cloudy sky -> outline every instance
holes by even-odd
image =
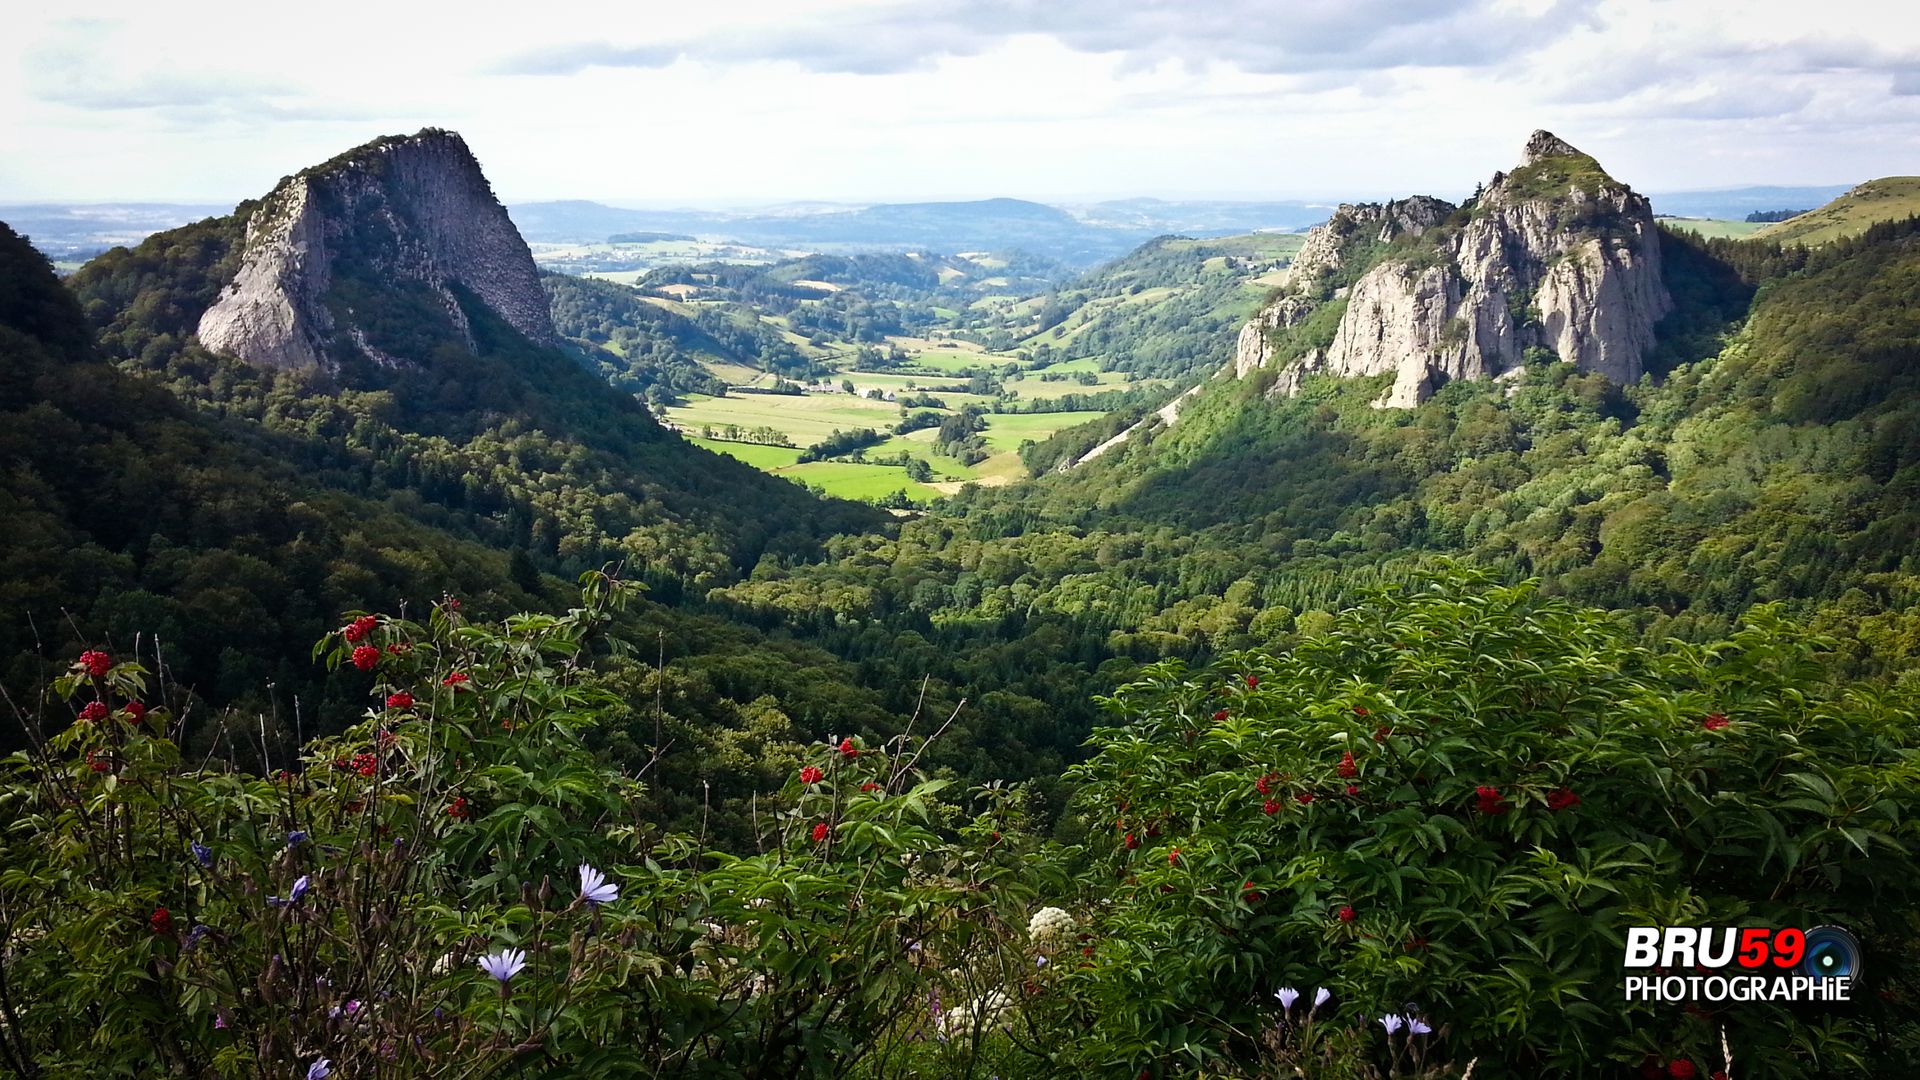
[[[507,201],[570,197],[653,204],[1015,196],[1056,200],[1135,195],[1277,198],[1460,192],[1513,160],[1531,129],[1548,126],[1641,190],[1666,191],[1757,183],[1839,183],[1920,170],[1920,25],[1911,0],[1016,0],[521,3],[494,15],[487,5],[394,2],[95,4],[12,4],[0,54],[0,201],[167,200],[222,202],[265,192],[278,177],[377,135],[435,125],[461,130]]]

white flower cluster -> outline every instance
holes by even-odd
[[[945,1011],[938,1019],[938,1030],[946,1036],[986,1029],[1000,1024],[1002,1016],[1011,1008],[1012,1001],[1005,992],[997,990],[956,1008]]]
[[[1036,943],[1042,943],[1064,937],[1071,933],[1077,925],[1072,916],[1063,909],[1056,907],[1044,907],[1033,914],[1030,920],[1028,930],[1030,940]]]

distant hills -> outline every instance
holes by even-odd
[[[1329,208],[1301,202],[1222,202],[1139,199],[1061,207],[1009,197],[969,201],[889,203],[864,206],[806,203],[736,212],[631,209],[578,200],[516,204],[508,208],[522,234],[532,243],[596,243],[616,235],[644,232],[672,232],[759,246],[838,253],[879,250],[953,252],[1018,250],[1082,268],[1125,254],[1149,239],[1171,233],[1218,235],[1266,229],[1289,230],[1307,227],[1325,218]]]
[[[1055,205],[1013,198],[865,204],[797,202],[736,210],[628,208],[580,199],[509,204],[512,219],[525,239],[536,245],[634,242],[645,234],[728,242],[793,252],[928,251],[945,253],[1019,250],[1083,269],[1130,252],[1144,242],[1163,235],[1213,237],[1261,231],[1299,231],[1327,220],[1333,208],[1329,203],[1306,201],[1171,200],[1146,197]],[[135,244],[149,234],[229,211],[227,206],[178,203],[0,205],[0,214],[55,262],[77,262],[114,246]],[[1821,205],[1849,191],[1847,185],[1765,186],[1650,194],[1655,212],[1676,217],[1742,220],[1750,212]]]
[[[525,240],[537,245],[627,243],[700,239],[797,253],[803,251],[843,254],[859,251],[994,252],[1021,251],[1082,269],[1119,256],[1160,235],[1218,236],[1265,230],[1298,231],[1326,219],[1330,206],[1316,203],[1138,199],[1058,206],[1008,197],[979,200],[857,204],[797,202],[738,210],[626,208],[581,199],[510,204],[508,211]],[[0,205],[0,214],[55,262],[79,262],[111,247],[135,245],[150,234],[230,211],[225,205],[124,203]]]
[[[1702,218],[1740,221],[1752,212],[1817,206],[1848,191],[1848,185],[1817,185],[1813,186],[1756,186],[1726,189],[1657,193],[1650,193],[1648,197],[1656,214],[1685,218]]]
[[[55,262],[78,262],[115,246],[133,246],[150,234],[205,218],[227,214],[233,208],[229,205],[165,203],[120,203],[112,204],[26,204],[0,205],[0,219],[31,240],[35,247]]]

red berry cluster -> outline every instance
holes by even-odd
[[[415,700],[410,693],[403,691],[389,695],[385,703],[389,709],[401,710],[410,709],[414,706]]]
[[[824,778],[824,772],[817,767],[809,765],[802,768],[799,774],[800,781],[807,786],[818,782]]]
[[[89,676],[96,678],[106,677],[112,666],[112,661],[107,653],[93,650],[89,650],[82,653],[77,663]]]
[[[459,820],[468,820],[472,815],[472,809],[467,799],[463,796],[458,796],[446,808],[447,815]]]
[[[356,643],[365,639],[377,627],[377,620],[372,615],[364,615],[357,618],[342,630],[343,636],[348,643]]]
[[[351,655],[351,661],[357,670],[364,671],[372,671],[380,661],[382,653],[379,648],[368,645],[360,645],[355,648]]]
[[[1505,800],[1497,786],[1481,786],[1476,788],[1476,809],[1483,815],[1494,816],[1505,813],[1512,808]]]

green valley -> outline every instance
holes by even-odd
[[[811,256],[760,266],[727,262],[663,267],[624,285],[545,277],[561,331],[577,341],[612,382],[647,397],[663,421],[689,438],[827,494],[908,508],[956,492],[967,483],[996,486],[1026,475],[1021,448],[1117,410],[1156,406],[1181,388],[1177,380],[1218,360],[1222,327],[1244,320],[1280,277],[1300,238],[1290,233],[1207,239],[1166,238],[1086,275],[1059,281],[1057,269],[1025,257],[899,255]],[[764,452],[769,445],[801,450],[842,433],[873,431],[876,438],[817,462]],[[1135,341],[1151,361],[1109,344]],[[950,419],[971,429],[942,431]]]

